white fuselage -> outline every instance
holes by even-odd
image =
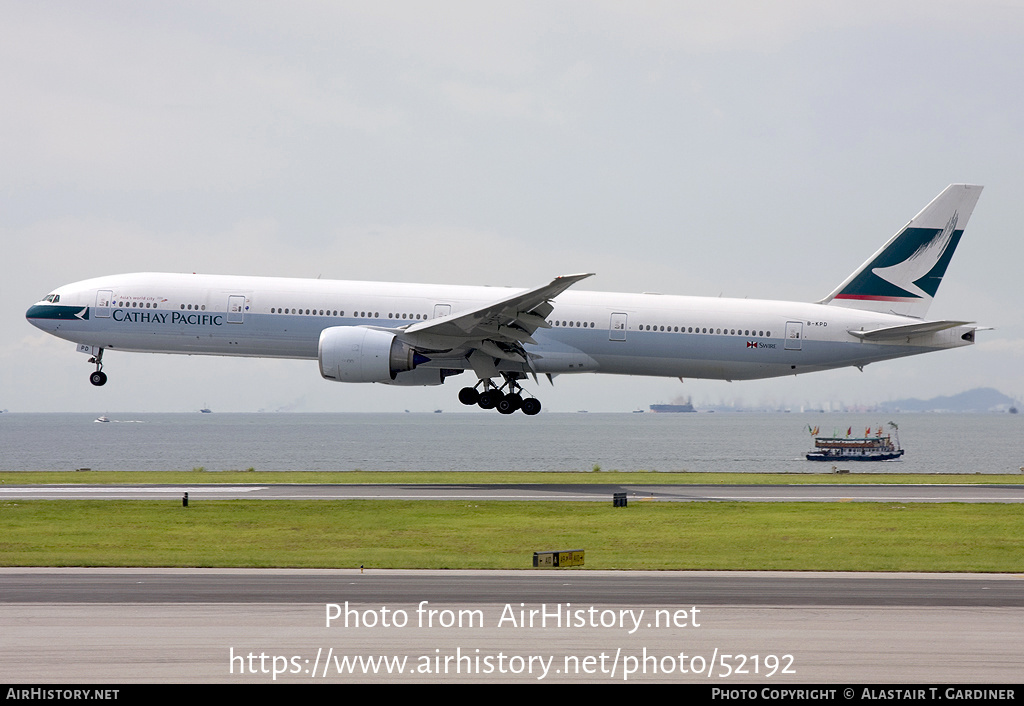
[[[499,370],[555,374],[587,372],[735,380],[763,378],[850,366],[971,344],[974,328],[967,325],[896,340],[866,341],[850,333],[918,323],[919,319],[837,306],[797,302],[580,291],[566,291],[553,300],[553,311],[545,318],[550,328],[538,328],[525,348],[530,361],[496,360]],[[184,274],[140,273],[97,278],[63,286],[28,310],[29,322],[55,336],[98,349],[165,353],[317,359],[320,333],[329,327],[367,327],[401,333],[404,327],[473,309],[521,290],[491,287]],[[430,359],[423,367],[465,371],[471,347],[440,345],[423,353]]]

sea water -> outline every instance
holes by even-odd
[[[75,469],[153,471],[205,469],[213,471],[256,469],[262,471],[589,471],[593,470],[793,473],[830,471],[829,464],[809,462],[803,457],[813,443],[807,428],[819,427],[821,435],[858,435],[894,420],[906,454],[900,461],[839,464],[857,472],[945,473],[1019,473],[1024,460],[1021,414],[785,414],[781,413],[575,414],[543,413],[535,417],[472,410],[461,414],[306,414],[294,413],[208,414],[108,414],[110,423],[97,423],[92,415],[0,413],[0,470],[71,470]]]

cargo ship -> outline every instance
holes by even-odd
[[[696,412],[690,400],[686,399],[685,401],[678,401],[672,404],[653,404],[649,406],[650,411],[656,413],[679,413]]]

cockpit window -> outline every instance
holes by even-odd
[[[60,294],[50,294],[45,297],[45,301],[52,303],[58,303],[60,300]]]

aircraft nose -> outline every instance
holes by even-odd
[[[31,306],[26,312],[26,319],[38,328],[45,330],[49,330],[60,324],[64,320],[88,319],[88,307],[79,308],[43,303],[38,303]]]
[[[39,304],[35,304],[30,306],[25,315],[29,323],[39,328],[43,328],[43,322],[45,318],[45,307]]]

